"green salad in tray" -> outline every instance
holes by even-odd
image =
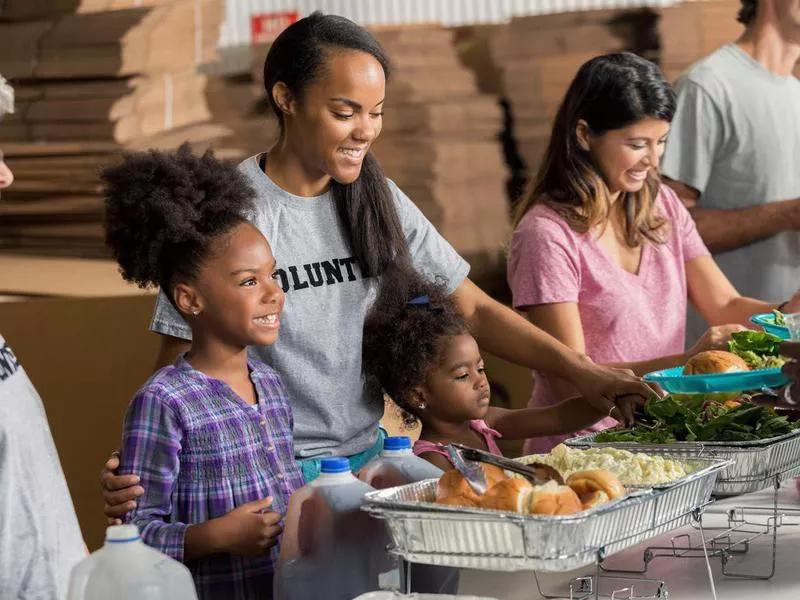
[[[792,422],[787,416],[778,414],[773,407],[749,402],[746,395],[740,399],[721,402],[707,399],[705,395],[699,394],[686,400],[680,400],[670,396],[663,398],[651,397],[644,406],[644,416],[639,424],[631,428],[615,428],[598,433],[593,440],[598,443],[619,442],[629,442],[645,444],[661,444],[685,441],[691,442],[722,441],[738,442],[753,441],[774,437],[789,433],[800,427],[800,421]]]
[[[764,331],[748,331],[733,332],[728,345],[730,351],[743,359],[751,369],[760,369],[781,368],[786,361],[779,353],[780,344],[784,341],[780,338]]]

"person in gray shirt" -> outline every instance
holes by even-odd
[[[87,552],[41,399],[10,346],[0,333],[0,599],[39,600],[61,600],[66,598],[71,569],[86,556]],[[0,119],[4,113],[13,111],[13,91],[0,76]],[[3,161],[0,153],[0,190],[9,186],[14,177]]]
[[[694,64],[677,82],[678,104],[660,171],[692,213],[703,240],[732,284],[743,294],[779,304],[788,301],[800,284],[800,107],[800,81],[792,75],[800,56],[800,2],[796,0],[743,0],[738,19],[747,26],[742,36]],[[686,340],[691,341],[706,328],[695,314]]]

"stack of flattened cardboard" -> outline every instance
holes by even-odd
[[[379,29],[374,32],[392,60],[394,69],[387,90],[382,133],[372,148],[385,171],[459,252],[468,255],[499,251],[506,242],[509,231],[509,211],[504,189],[505,168],[498,136],[502,128],[502,115],[495,96],[479,94],[473,74],[459,62],[453,42],[453,32],[440,27],[427,26],[396,29]]]
[[[513,132],[518,148],[529,174],[535,173],[540,163],[551,133],[552,121],[568,87],[581,65],[595,56],[616,51],[633,51],[645,54],[656,46],[654,22],[657,16],[649,10],[623,11],[590,11],[515,18],[505,27],[494,32],[489,43],[493,58],[492,62],[499,65],[503,73],[503,88],[510,103],[514,121]]]
[[[75,14],[39,20],[0,24],[0,37],[7,49],[0,58],[0,70],[9,79],[40,79],[114,77],[169,71],[175,72],[194,67],[213,58],[222,17],[223,3],[219,0],[173,0],[160,6],[84,14]]]
[[[16,113],[8,118],[0,132],[0,141],[48,141],[79,140],[128,142],[192,123],[207,121],[211,117],[204,98],[207,77],[197,71],[201,64],[213,59],[223,8],[221,0],[173,0],[160,6],[84,14],[74,14],[40,20],[0,24],[0,35],[9,49],[0,56],[0,73],[15,83],[18,104]]]
[[[707,0],[702,2],[693,2],[680,4],[662,9],[658,23],[658,30],[661,49],[660,64],[668,80],[673,82],[693,63],[708,55],[726,43],[734,41],[743,33],[744,26],[735,19],[742,4],[739,0]]]
[[[162,74],[122,79],[83,81],[75,82],[69,81],[20,84],[16,90],[16,113],[6,118],[0,131],[0,141],[110,141],[126,144],[175,128],[210,120],[211,114],[204,97],[208,77],[191,70],[178,73],[166,72]]]
[[[244,158],[269,149],[278,138],[278,123],[272,112],[268,109],[263,101],[264,95],[263,88],[254,82],[249,72],[244,74],[224,76],[210,76],[206,90],[206,99],[213,123],[223,126],[231,132],[216,144],[219,154],[229,158]]]
[[[154,6],[167,3],[172,0],[34,0],[4,0],[0,8],[0,19],[7,21],[34,20],[65,14],[78,14],[146,7]]]
[[[739,0],[704,0],[700,2],[688,2],[661,9],[658,27],[661,50],[661,58],[660,63],[668,80],[674,82],[692,64],[713,52],[724,44],[737,40],[744,31],[744,26],[736,20],[742,5]],[[794,71],[796,77],[800,77],[800,63]]]
[[[16,93],[16,110],[0,122],[0,145],[17,176],[15,184],[3,194],[0,204],[0,247],[7,250],[64,256],[103,256],[102,206],[97,175],[101,167],[118,159],[123,148],[173,148],[188,140],[201,150],[232,134],[229,129],[211,124],[212,114],[207,101],[208,76],[200,72],[201,65],[213,59],[223,12],[223,0],[161,0],[157,2],[123,2],[119,0],[45,0],[33,3],[16,0],[0,4],[0,36],[6,49],[0,56],[0,73],[12,80]]]
[[[105,143],[49,144],[43,146],[6,144],[4,148],[7,162],[14,172],[16,179],[13,186],[0,195],[0,247],[4,252],[10,250],[52,255],[93,257],[104,256],[102,223],[103,205],[97,176],[104,163],[116,150],[116,145]]]
[[[0,251],[51,256],[96,258],[108,256],[108,249],[104,246],[103,217],[103,202],[98,175],[103,168],[118,161],[123,150],[118,144],[106,142],[54,142],[45,144],[19,143],[3,144],[5,159],[15,175],[14,184],[0,195]],[[182,129],[177,129],[138,141],[133,149],[159,148],[166,149],[175,148],[187,140],[196,153],[218,145],[219,139],[230,134],[229,130],[213,124],[204,124]]]

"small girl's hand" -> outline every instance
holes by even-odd
[[[639,396],[623,396],[615,399],[615,406],[608,415],[614,418],[625,427],[631,427],[634,423],[636,408],[643,406],[644,400]]]
[[[272,497],[248,503],[236,508],[218,519],[218,539],[224,540],[223,550],[232,554],[246,556],[254,556],[267,553],[277,542],[278,537],[282,531],[280,523],[282,515],[275,512],[263,512],[272,505]]]

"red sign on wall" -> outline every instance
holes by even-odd
[[[297,11],[280,12],[264,13],[251,16],[251,39],[253,44],[266,44],[270,43],[287,27],[299,19],[299,15]]]

